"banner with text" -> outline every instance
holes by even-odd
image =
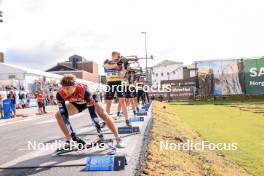
[[[245,76],[246,94],[264,94],[264,58],[259,58],[261,59],[248,59],[244,60],[245,66],[244,68]]]

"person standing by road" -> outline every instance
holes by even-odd
[[[42,107],[43,109],[43,113],[47,113],[46,110],[46,106],[48,101],[47,100],[48,98],[42,89],[41,92],[43,96],[43,102],[42,100],[43,106]]]
[[[0,117],[3,118],[3,106],[2,101],[3,103],[3,98],[1,94],[0,95]]]
[[[43,110],[43,106],[44,102],[43,104],[44,98],[44,96],[41,90],[39,91],[37,91],[36,95],[35,95],[37,100],[38,106],[38,114],[43,114],[44,113]]]

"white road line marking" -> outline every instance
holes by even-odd
[[[18,123],[23,122],[35,120],[37,120],[41,118],[44,118],[42,117],[30,117],[32,118],[28,118],[21,120],[15,121],[11,121],[0,124],[0,126],[5,126]]]
[[[47,123],[51,123],[57,121],[54,119],[50,119],[52,120],[40,121],[42,122],[38,122],[34,125],[46,124]]]
[[[16,150],[18,151],[26,151],[28,149],[21,148],[19,149]]]
[[[34,116],[32,117],[24,117],[25,119],[18,120],[16,121],[17,120],[13,121],[8,121],[0,123],[0,127],[3,126],[5,126],[18,123],[25,122],[29,121],[36,120],[44,118],[51,118],[47,116],[40,116],[42,117]]]
[[[26,118],[22,120],[13,121],[9,121],[0,123],[0,127],[3,126],[5,126],[18,123],[30,121],[37,120],[44,118],[48,118],[48,121],[50,122],[43,121],[45,122],[40,122],[36,123],[36,125],[40,124],[51,123],[57,121],[52,117],[51,117],[53,119],[50,119],[50,117],[44,116],[40,117],[35,116],[33,117]],[[87,114],[87,112],[83,113],[77,114],[69,118],[72,119],[76,118],[85,114]]]
[[[49,139],[55,139],[62,138],[62,136],[52,136],[48,137],[45,138]]]

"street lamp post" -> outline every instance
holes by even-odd
[[[146,65],[146,81],[148,81],[148,75],[147,68],[148,64],[147,53],[147,36],[146,32],[142,32],[140,33],[144,34],[145,38],[145,51]]]
[[[3,13],[0,9],[0,23],[4,22],[3,21],[2,19],[3,15],[1,14]]]

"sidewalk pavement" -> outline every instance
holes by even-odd
[[[49,105],[51,106],[46,106],[46,110],[47,112],[48,113],[40,115],[36,113],[38,113],[38,108],[36,107],[21,109],[17,109],[17,116],[15,118],[5,119],[0,119],[0,125],[7,124],[7,123],[19,121],[27,119],[38,118],[50,117],[51,115],[55,115],[55,113],[58,109],[56,105]]]

